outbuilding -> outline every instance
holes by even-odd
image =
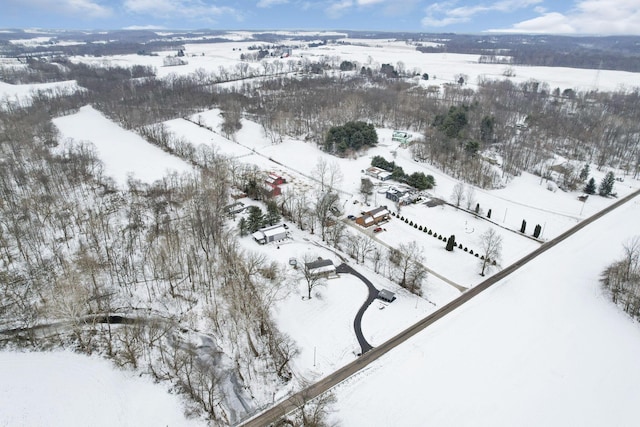
[[[287,230],[283,224],[276,225],[262,228],[251,235],[258,243],[263,244],[280,241],[285,239],[289,236]]]
[[[394,293],[386,289],[381,289],[378,294],[377,298],[389,303],[393,302],[396,298]]]

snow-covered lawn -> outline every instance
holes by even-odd
[[[130,174],[136,179],[149,183],[161,178],[170,171],[183,172],[192,171],[192,167],[178,158],[167,153],[145,141],[142,137],[130,131],[125,130],[90,106],[84,106],[78,113],[53,119],[53,123],[58,127],[63,140],[67,138],[77,141],[88,141],[94,145],[98,155],[104,163],[106,174],[110,176],[121,186],[125,187]]]
[[[184,403],[179,396],[170,394],[164,387],[131,372],[114,369],[110,363],[102,359],[68,352],[54,352],[46,353],[1,351],[0,356],[0,425],[5,426],[43,427],[120,426],[140,427],[145,426],[207,426],[203,420],[187,419],[184,414]]]
[[[478,297],[374,363],[369,371],[335,388],[338,400],[336,417],[345,425],[387,426],[391,425],[414,426],[432,425],[443,426],[567,426],[635,425],[640,367],[636,356],[640,353],[640,325],[632,321],[602,295],[598,280],[601,269],[622,254],[622,243],[632,236],[640,234],[640,201],[636,198],[533,261]]]

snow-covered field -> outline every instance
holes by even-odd
[[[348,44],[329,44],[314,48],[301,47],[293,49],[291,57],[282,59],[276,58],[267,60],[283,62],[283,70],[289,70],[289,61],[294,63],[305,58],[312,60],[322,57],[334,58],[338,63],[342,60],[356,61],[359,65],[376,68],[385,63],[395,66],[400,62],[406,70],[430,74],[430,80],[420,82],[425,85],[438,85],[454,82],[457,75],[465,75],[467,83],[472,87],[481,79],[505,79],[504,73],[507,67],[515,74],[510,79],[517,83],[532,80],[547,82],[552,89],[558,87],[562,90],[569,88],[576,90],[598,90],[605,91],[629,89],[638,86],[637,73],[620,71],[531,66],[508,66],[501,64],[478,64],[479,55],[473,55],[446,53],[422,53],[404,42],[391,39],[380,40],[356,39],[340,39]],[[107,65],[132,66],[137,64],[155,67],[160,78],[171,74],[188,74],[200,69],[209,72],[218,72],[221,66],[230,70],[240,62],[240,54],[248,52],[248,46],[266,44],[252,41],[231,41],[227,43],[218,43],[186,44],[185,48],[188,64],[181,66],[163,67],[163,57],[176,53],[161,52],[159,56],[119,55],[106,58],[82,57],[71,57],[72,61],[87,63],[95,65]],[[260,62],[250,63],[251,68],[259,72],[262,68]],[[307,46],[296,41],[293,34],[288,44]]]
[[[33,84],[15,85],[0,81],[0,108],[3,104],[18,105],[22,106],[30,104],[32,96],[37,93],[66,95],[71,94],[81,89],[75,80],[69,81],[47,83]]]
[[[347,426],[356,425],[630,425],[638,395],[640,329],[601,296],[597,280],[601,269],[619,255],[623,240],[640,232],[637,220],[640,204],[636,199],[550,251],[453,314],[378,361],[366,371],[337,387],[338,411],[335,417]],[[298,273],[288,265],[289,258],[311,254],[341,262],[337,254],[319,245],[319,237],[292,228],[292,239],[284,244],[259,246],[249,237],[240,240],[245,249],[260,252],[282,264],[288,273],[287,290],[275,304],[274,314],[281,329],[297,342],[300,352],[292,362],[299,385],[303,380],[316,380],[355,359],[360,350],[353,332],[353,318],[367,296],[367,287],[354,277],[343,275],[316,289],[311,300],[301,298],[306,291]],[[358,159],[338,159],[319,150],[312,144],[290,139],[273,145],[257,123],[244,119],[233,141],[219,134],[220,110],[210,110],[190,117],[211,127],[213,132],[181,118],[164,123],[170,131],[196,145],[209,144],[225,156],[285,175],[296,189],[312,188],[311,171],[320,158],[340,166],[344,176],[340,186],[344,216],[369,209],[358,194],[363,171],[375,154],[392,159],[408,173],[419,171],[435,176],[437,185],[430,196],[448,200],[457,181],[426,164],[413,162],[409,152],[391,141],[392,129],[378,129],[380,144]],[[542,238],[547,241],[614,201],[593,195],[585,204],[577,200],[578,192],[549,191],[540,178],[525,173],[500,190],[476,190],[475,197],[484,212],[492,208],[492,222],[446,205],[429,208],[423,204],[401,208],[401,214],[446,236],[455,233],[458,242],[474,250],[479,247],[479,234],[493,226],[503,238],[503,265],[509,265],[541,244],[516,232],[525,218],[529,236],[537,223],[543,226]],[[139,423],[146,404],[171,398],[159,387],[147,392],[108,377],[123,375],[89,358],[86,365],[69,352],[42,356],[0,353],[1,383],[19,376],[5,374],[5,366],[29,376],[28,366],[45,366],[40,377],[20,386],[1,386],[0,401],[31,402],[30,383],[38,384],[44,393],[38,402],[57,395],[55,388],[86,390],[72,401],[90,400],[96,385],[68,383],[44,374],[48,371],[71,372],[71,365],[85,373],[72,375],[104,386],[110,415],[98,409],[85,415],[100,414],[101,422],[82,419],[75,425],[164,425],[186,424],[173,400],[148,417],[161,422]],[[151,145],[87,105],[76,114],[54,119],[63,139],[92,142],[105,165],[105,172],[124,187],[129,175],[149,183],[169,171],[191,171],[191,166]],[[351,40],[370,45],[333,45],[297,51],[287,61],[326,55],[368,64],[402,62],[405,68],[429,72],[431,79],[420,84],[440,84],[454,80],[455,74],[468,74],[470,86],[480,78],[503,78],[504,65],[477,64],[477,55],[423,54],[398,41]],[[459,290],[429,274],[422,299],[410,294],[371,270],[370,266],[353,265],[378,287],[396,291],[397,300],[390,304],[373,303],[363,317],[363,331],[370,344],[376,346],[459,295]],[[391,247],[414,240],[424,249],[425,266],[467,288],[481,282],[477,259],[462,251],[446,252],[444,243],[394,218],[375,237]],[[162,57],[127,55],[105,58],[77,57],[73,61],[127,66],[141,64],[157,67],[160,76],[235,66],[250,42],[186,45],[189,65],[162,68]],[[540,67],[515,67],[515,81],[534,79],[562,88],[612,90],[637,85],[637,74],[602,70],[568,70]],[[74,425],[53,409],[28,413],[17,404],[12,412],[0,405],[0,425]],[[615,184],[614,191],[623,196],[640,187],[640,182],[629,179]],[[378,183],[371,205],[391,204],[382,192],[389,183]],[[134,395],[146,396],[139,413],[129,414]],[[18,360],[32,357],[31,364],[19,366]],[[18,90],[28,93],[36,85],[26,85]],[[590,168],[597,181],[605,174]],[[292,389],[282,389],[273,398],[281,397]],[[10,93],[3,85],[0,94]]]
[[[391,425],[414,426],[434,425],[441,426],[630,426],[636,424],[640,375],[640,325],[632,321],[602,295],[598,281],[601,270],[614,259],[621,256],[622,245],[629,237],[640,234],[640,200],[636,198],[538,258],[464,306],[377,361],[365,372],[336,387],[335,392],[338,399],[336,418],[346,425],[387,426]]]
[[[302,299],[306,291],[301,275],[288,265],[289,258],[302,259],[305,254],[332,259],[337,266],[342,261],[332,251],[319,245],[319,237],[291,227],[292,239],[284,244],[257,245],[250,236],[240,240],[246,250],[259,252],[281,264],[288,271],[288,284],[273,310],[279,327],[296,341],[300,351],[292,362],[297,380],[275,394],[274,398],[282,397],[302,383],[319,379],[355,359],[360,351],[354,332],[353,318],[367,296],[367,288],[361,281],[347,275],[328,280],[326,285],[315,290],[312,300]],[[477,250],[481,232],[493,226],[504,239],[503,265],[508,265],[538,247],[539,243],[517,232],[523,219],[528,220],[530,234],[535,224],[544,224],[543,239],[552,238],[614,201],[594,196],[584,205],[576,199],[579,193],[552,192],[535,176],[523,174],[503,189],[488,191],[476,190],[476,198],[484,210],[492,207],[494,223],[446,205],[430,208],[423,204],[403,207],[401,214],[442,234],[455,234],[459,243]],[[431,192],[433,196],[448,200],[456,181],[425,164],[413,162],[408,151],[391,142],[391,129],[379,129],[381,143],[359,159],[339,159],[322,152],[312,144],[291,140],[274,145],[265,137],[260,126],[248,120],[243,120],[243,128],[230,140],[223,137],[218,130],[222,120],[217,109],[192,116],[191,120],[202,123],[214,130],[209,130],[184,119],[177,119],[164,123],[170,131],[196,145],[205,144],[215,147],[221,154],[286,176],[295,188],[311,188],[310,171],[320,158],[339,164],[344,176],[341,184],[344,215],[370,209],[363,204],[358,193],[362,172],[368,165],[373,154],[389,158],[396,152],[395,161],[408,172],[421,171],[435,175],[437,186]],[[78,114],[54,120],[63,136],[95,143],[110,175],[122,183],[129,172],[152,180],[160,177],[165,168],[171,168],[176,159],[150,145],[136,135],[123,130],[90,107],[85,107]],[[425,285],[423,298],[416,297],[371,270],[369,266],[353,265],[380,289],[388,289],[397,293],[397,300],[390,304],[376,302],[369,307],[363,319],[363,332],[370,345],[378,345],[434,311],[460,294],[459,290],[430,274]],[[376,237],[385,244],[396,247],[400,244],[415,240],[424,251],[426,266],[461,286],[470,287],[481,281],[477,259],[461,250],[445,252],[443,242],[393,218]],[[147,154],[139,156],[147,161],[154,152],[159,156],[154,162],[126,162],[134,156],[122,159],[108,142],[113,140],[127,141]],[[627,179],[626,183],[616,183],[615,191],[624,196],[640,183]],[[385,195],[376,193],[371,202],[386,205]],[[154,175],[148,175],[144,167],[147,163],[155,166]],[[389,183],[380,183],[376,191],[382,191]],[[351,233],[359,233],[356,227],[347,227]],[[248,199],[242,199],[247,204],[257,203]]]
[[[70,139],[77,142],[89,142],[93,144],[99,156],[104,163],[106,174],[112,177],[120,186],[125,187],[129,176],[144,182],[152,182],[161,178],[169,171],[187,172],[192,170],[191,166],[180,159],[166,153],[159,148],[150,144],[138,135],[130,131],[125,130],[90,106],[84,106],[78,113],[54,119],[54,124],[58,127],[63,140]]]
[[[169,393],[164,387],[134,373],[114,369],[110,362],[97,357],[90,357],[69,352],[33,353],[2,351],[0,355],[0,426],[23,427],[102,426],[106,427],[121,426],[141,427],[146,426],[206,426],[204,421],[185,418],[184,403],[181,397]]]

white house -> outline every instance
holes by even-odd
[[[306,263],[305,262],[305,266],[310,274],[313,276],[330,276],[336,274],[336,268],[331,259],[323,259],[319,258],[318,260]]]

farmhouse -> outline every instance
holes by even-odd
[[[405,190],[401,190],[391,187],[385,193],[386,198],[401,205],[409,205],[417,202],[420,198],[419,194],[413,191]]]
[[[386,206],[382,206],[367,212],[366,212],[361,216],[356,219],[356,223],[364,227],[368,227],[389,219],[390,212],[388,210]]]
[[[336,268],[332,261],[333,260],[319,258],[318,260],[306,263],[305,262],[305,267],[311,276],[328,276],[336,274]]]
[[[392,187],[387,190],[385,194],[386,198],[393,201],[394,202],[398,202],[404,198],[408,193],[408,191],[404,190],[399,190],[395,188]]]
[[[407,132],[401,131],[397,131],[397,130],[393,132],[392,137],[392,141],[401,143],[401,145],[406,145],[409,141],[411,137],[411,135]]]
[[[251,235],[259,244],[263,244],[280,241],[286,239],[288,235],[288,232],[283,224],[278,224],[280,225],[276,225],[262,228]]]
[[[265,182],[272,185],[276,185],[278,186],[283,184],[286,183],[286,179],[283,177],[274,173],[268,173],[266,179],[265,177]]]
[[[380,180],[385,181],[389,179],[391,179],[391,172],[389,172],[383,169],[376,167],[372,166],[372,167],[367,168],[365,172],[366,174],[367,175]]]
[[[279,185],[273,184],[266,181],[261,184],[261,188],[266,197],[273,197],[281,195],[282,191]]]
[[[272,173],[268,173],[265,177],[263,181],[261,186],[263,191],[267,197],[274,197],[280,195],[282,192],[280,185],[286,183],[286,179],[279,175]]]

